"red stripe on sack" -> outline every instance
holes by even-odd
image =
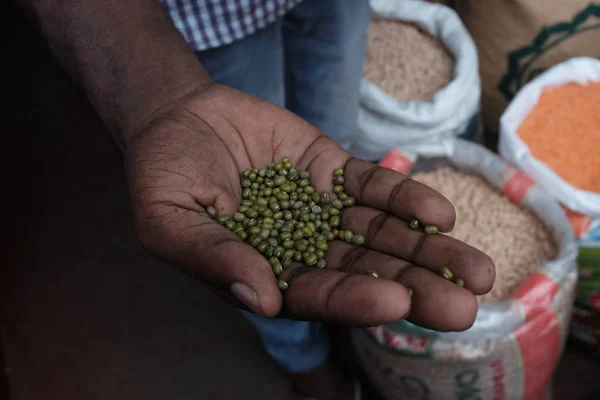
[[[528,322],[513,332],[520,350],[523,368],[524,380],[524,386],[522,398],[529,400],[544,400],[546,397],[546,391],[551,382],[551,378],[560,355],[561,341],[560,321],[554,312],[550,311],[538,314],[534,320]]]
[[[384,342],[388,347],[394,349],[398,349],[399,347],[398,342],[397,344],[396,334],[390,330],[385,328],[383,330],[383,334]]]
[[[552,309],[552,303],[558,291],[559,287],[558,283],[547,276],[539,272],[533,272],[518,286],[511,296],[511,298],[522,303],[525,311],[526,322],[530,320],[538,314]]]
[[[514,202],[518,204],[522,204],[524,198],[529,190],[535,183],[535,181],[523,173],[510,167],[509,166],[509,170],[505,172],[509,174],[513,171],[511,175],[505,182],[502,188],[503,193],[508,197]]]
[[[394,148],[380,161],[379,165],[385,168],[391,169],[398,172],[405,174],[409,172],[413,165],[413,161],[408,158],[401,152],[396,148]]]
[[[580,214],[567,208],[567,207],[561,204],[561,207],[565,213],[572,227],[575,236],[578,240],[583,234],[583,233],[587,232],[592,223],[592,217]]]

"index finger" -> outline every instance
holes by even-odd
[[[453,229],[456,216],[454,208],[451,202],[435,190],[398,172],[352,157],[346,162],[344,175],[345,175],[344,189],[347,194],[355,198],[358,203],[368,207],[376,208],[394,215],[407,221],[416,218],[424,225],[436,225],[441,231],[448,232]]]

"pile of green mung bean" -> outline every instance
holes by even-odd
[[[278,162],[271,162],[263,169],[246,169],[241,173],[242,203],[234,215],[219,215],[214,206],[207,207],[208,215],[222,225],[236,234],[268,259],[274,274],[278,276],[294,262],[301,262],[308,266],[319,268],[327,268],[325,254],[329,247],[328,242],[338,239],[354,245],[362,245],[365,241],[364,237],[349,230],[339,230],[341,209],[354,206],[356,201],[344,191],[344,169],[338,168],[333,171],[333,193],[316,191],[310,180],[311,176],[308,171],[294,168],[289,157],[284,157]],[[276,282],[280,290],[288,289],[288,283],[281,279]]]

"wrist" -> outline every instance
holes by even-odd
[[[159,84],[155,84],[161,79],[149,79],[144,83],[140,84],[139,89],[126,93],[122,93],[118,109],[108,115],[105,122],[116,138],[124,151],[136,136],[145,130],[154,122],[164,117],[174,110],[181,107],[190,100],[213,86],[213,82],[198,62],[199,71],[187,74],[180,73],[168,80],[164,80]]]

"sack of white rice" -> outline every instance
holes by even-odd
[[[444,400],[459,399],[547,399],[552,375],[561,354],[571,316],[577,278],[576,260],[577,246],[569,222],[558,204],[539,186],[482,146],[458,139],[406,147],[391,151],[380,165],[406,173],[437,190],[454,203],[457,213],[456,227],[450,235],[466,242],[490,255],[494,260],[497,268],[495,284],[491,292],[478,298],[480,305],[475,323],[468,331],[444,333],[423,329],[404,320],[395,324],[352,330],[353,342],[359,359],[370,380],[387,400],[414,399]]]
[[[389,148],[435,140],[446,137],[462,136],[475,139],[479,134],[480,128],[479,114],[480,88],[477,52],[473,42],[457,14],[447,6],[421,1],[389,0],[371,0],[373,16],[369,29],[363,81],[361,85],[361,102],[359,112],[359,131],[348,148],[354,155],[369,160],[379,160],[386,154]]]

